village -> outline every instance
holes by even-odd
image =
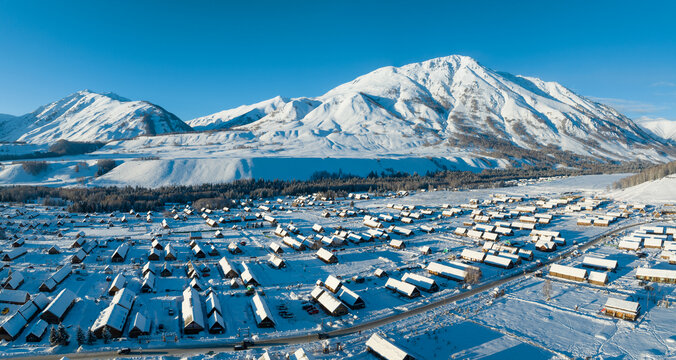
[[[335,199],[316,193],[293,197],[241,200],[233,208],[194,207],[190,204],[169,204],[159,212],[68,213],[64,208],[30,204],[2,204],[0,215],[2,238],[0,282],[0,353],[3,358],[118,350],[210,347],[244,351],[254,359],[306,359],[325,356],[351,358],[420,359],[421,334],[432,325],[442,332],[457,328],[457,321],[476,321],[483,328],[497,328],[532,338],[531,351],[574,357],[593,353],[593,340],[586,349],[572,350],[565,344],[550,346],[536,325],[538,320],[508,323],[506,319],[524,317],[507,304],[528,302],[555,308],[564,315],[586,316],[585,321],[618,324],[639,324],[646,320],[663,330],[651,333],[664,344],[663,354],[674,354],[676,339],[669,329],[676,317],[671,307],[676,285],[676,225],[672,219],[673,206],[629,203],[572,191],[551,192],[525,182],[517,187],[471,191],[410,190],[384,194],[358,193]],[[454,352],[462,359],[472,347],[455,345]],[[497,321],[498,315],[488,317],[493,308],[511,315]],[[416,330],[404,335],[394,329],[403,325]],[[289,339],[287,347],[269,349],[265,344],[284,344]],[[448,358],[449,348],[440,348],[439,358]],[[297,344],[303,336],[313,341]]]

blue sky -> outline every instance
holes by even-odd
[[[338,85],[384,65],[400,65],[453,54],[469,55],[490,68],[559,82],[581,94],[600,99],[632,117],[676,117],[676,2],[582,2],[426,1],[358,1],[256,2],[250,5],[211,1],[116,1],[0,1],[0,112],[18,115],[82,89],[116,93],[124,97],[157,103],[185,120],[276,96],[317,96]]]

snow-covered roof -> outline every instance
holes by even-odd
[[[464,280],[467,276],[467,271],[448,266],[435,262],[430,262],[427,267],[428,272],[439,275],[445,277],[460,280]]]
[[[571,267],[558,264],[552,264],[550,268],[550,274],[556,274],[569,276],[577,278],[585,278],[587,271],[584,269]]]
[[[45,294],[41,292],[36,295],[32,298],[32,302],[41,310],[45,309],[49,304],[50,302],[48,298]]]
[[[470,249],[464,249],[461,253],[461,257],[468,260],[480,262],[484,260],[486,255],[484,252],[472,250]]]
[[[39,338],[43,336],[48,326],[47,322],[41,319],[38,319],[33,326],[29,330],[27,335],[31,334]]]
[[[374,352],[383,358],[387,360],[405,360],[413,358],[404,351],[398,347],[388,341],[376,333],[369,338],[366,343],[367,348]]]
[[[614,310],[618,310],[629,313],[637,314],[640,308],[639,302],[635,302],[613,298],[608,298],[608,299],[604,306],[607,310],[609,308]]]
[[[43,313],[50,313],[60,318],[66,311],[70,306],[76,299],[77,297],[75,293],[68,289],[63,289],[54,299],[44,310]]]
[[[127,288],[123,288],[114,295],[112,302],[113,304],[117,304],[125,308],[130,310],[136,298],[136,294],[132,291]]]
[[[150,330],[150,321],[144,316],[139,312],[137,312],[134,316],[134,317],[130,326],[130,330],[135,328],[139,330],[144,333],[149,332]]]
[[[506,257],[487,254],[485,258],[484,259],[484,263],[496,265],[503,267],[509,267],[513,265],[514,260],[510,258]]]
[[[655,277],[659,278],[676,280],[676,270],[657,269],[640,267],[636,271],[636,277]]]
[[[617,261],[613,260],[598,258],[590,256],[585,256],[583,259],[583,264],[587,266],[602,268],[613,270],[617,268]]]
[[[363,301],[359,295],[355,292],[349,289],[345,286],[342,286],[338,293],[338,298],[345,303],[350,306],[355,306],[358,302]]]
[[[22,304],[26,302],[30,297],[29,292],[21,290],[3,289],[0,293],[0,303],[9,303]]]
[[[222,313],[220,301],[219,301],[218,297],[215,292],[211,292],[207,298],[206,299],[206,306],[207,314],[209,314],[214,310],[220,312],[218,313]]]
[[[326,287],[334,293],[339,290],[339,289],[342,285],[342,281],[332,275],[329,275],[324,283]]]
[[[424,276],[412,273],[405,273],[402,278],[402,281],[406,282],[428,291],[432,290],[436,286],[436,282],[432,279]]]
[[[188,287],[183,291],[182,312],[184,322],[184,326],[194,322],[202,328],[204,328],[204,316],[202,312],[201,300],[198,292],[192,287]]]
[[[121,289],[126,285],[127,281],[126,277],[122,274],[118,274],[113,280],[110,287],[109,288],[109,292],[113,290],[117,290]]]
[[[408,296],[412,296],[416,290],[416,286],[393,278],[388,278],[387,283],[386,281],[385,287],[395,290]]]
[[[9,335],[13,338],[17,336],[24,327],[26,326],[27,322],[23,316],[17,312],[8,318],[0,325],[0,329],[2,329]]]
[[[253,308],[257,323],[260,323],[266,320],[273,321],[271,313],[266,304],[264,300],[259,294],[255,294],[251,300],[252,308]]]
[[[608,275],[604,272],[590,271],[588,277],[589,282],[591,282],[606,283],[608,279]]]
[[[91,328],[93,332],[94,331],[103,327],[106,326],[119,331],[122,331],[127,317],[129,313],[129,309],[126,308],[115,303],[112,303],[100,313],[98,318],[95,321]]]
[[[317,299],[318,302],[326,309],[330,312],[332,313],[342,306],[342,303],[335,297],[329,292],[323,292]]]

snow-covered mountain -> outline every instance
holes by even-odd
[[[190,124],[201,129],[231,129],[251,132],[260,147],[275,143],[285,149],[294,148],[313,149],[324,154],[347,152],[385,154],[431,153],[435,155],[460,149],[484,152],[515,154],[521,149],[557,151],[562,150],[596,157],[622,159],[643,158],[664,159],[665,152],[673,151],[664,141],[646,132],[631,120],[610,107],[581,96],[555,82],[546,82],[536,78],[507,74],[486,68],[470,57],[454,55],[398,67],[383,67],[336,88],[319,97],[286,100],[278,98],[192,120]]]
[[[656,135],[664,139],[670,140],[676,142],[676,120],[670,120],[662,118],[645,120],[638,119],[640,120],[639,124],[644,128],[650,131]]]
[[[189,132],[193,129],[171,113],[161,107],[145,101],[132,101],[111,93],[99,94],[88,90],[84,90],[70,95],[62,99],[39,108],[33,112],[22,116],[0,116],[0,141],[19,141],[36,144],[53,142],[59,139],[65,139],[73,141],[106,141],[131,138],[141,135],[153,135],[177,132]]]
[[[210,115],[194,119],[187,122],[192,128],[198,131],[222,129],[226,129],[251,123],[260,119],[285,105],[290,100],[278,96],[277,97],[251,105],[243,105],[233,109],[226,110]]]

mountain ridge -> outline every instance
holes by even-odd
[[[175,115],[161,107],[146,101],[133,101],[113,93],[99,93],[88,90],[81,90],[56,101],[39,107],[34,111],[25,115],[0,117],[0,140],[33,143],[50,143],[60,139],[91,142],[96,141],[107,141],[131,138],[141,135],[153,135],[177,132],[189,132],[193,130]]]

